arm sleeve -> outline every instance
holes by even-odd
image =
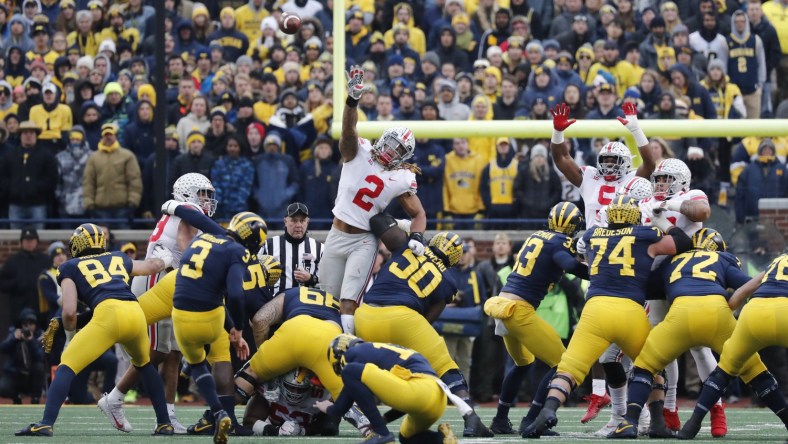
[[[589,279],[588,270],[588,266],[578,261],[567,252],[568,251],[560,250],[553,255],[553,261],[566,272],[574,275],[582,279],[587,280]]]
[[[214,234],[224,234],[226,230],[203,213],[195,210],[185,205],[180,205],[174,211],[175,215],[188,223],[192,226],[205,233]]]
[[[241,262],[237,262],[232,264],[228,272],[227,279],[227,304],[231,314],[232,321],[235,321],[235,325],[243,325],[243,319],[245,319],[244,298],[244,294],[243,285],[245,268]]]

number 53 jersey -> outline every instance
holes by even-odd
[[[382,267],[370,289],[364,296],[364,303],[382,307],[397,306],[404,306],[424,315],[429,307],[441,301],[450,302],[457,291],[456,283],[445,272],[447,267],[428,249],[423,256],[417,256],[405,245],[393,253],[391,260]]]
[[[415,174],[407,168],[387,170],[372,158],[372,145],[368,139],[358,138],[359,149],[354,159],[343,165],[336,199],[333,214],[345,223],[364,230],[370,231],[369,218],[385,210],[393,199],[407,193],[416,194],[417,184]]]
[[[130,273],[133,267],[133,261],[123,252],[107,252],[98,255],[94,255],[71,259],[60,265],[57,279],[59,284],[66,278],[70,279],[76,284],[78,298],[93,309],[102,301],[109,299],[136,301],[136,297],[132,293],[128,285]]]

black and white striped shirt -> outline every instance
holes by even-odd
[[[314,276],[317,276],[318,267],[323,251],[324,244],[307,235],[299,243],[294,243],[292,237],[284,235],[270,237],[261,249],[259,254],[268,254],[278,258],[282,265],[283,270],[282,275],[279,281],[274,287],[274,294],[299,285],[294,278],[294,271],[300,267],[309,272]],[[308,262],[303,260],[303,256],[310,253],[314,259]]]

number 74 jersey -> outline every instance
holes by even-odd
[[[358,138],[359,148],[355,158],[343,165],[336,199],[333,211],[334,216],[348,224],[364,230],[370,231],[369,219],[373,216],[385,210],[393,199],[407,193],[416,194],[417,186],[415,174],[407,168],[386,170],[372,158],[372,146],[368,139]]]

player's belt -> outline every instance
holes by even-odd
[[[341,220],[335,217],[333,220],[333,227],[342,232],[349,234],[363,234],[369,232],[367,231],[348,224]]]

